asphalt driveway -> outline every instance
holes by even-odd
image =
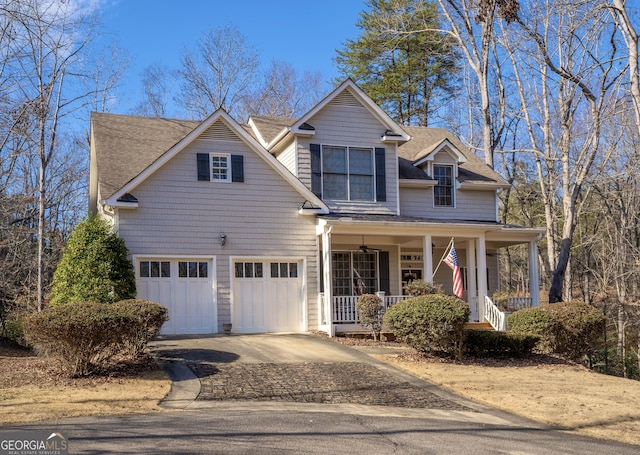
[[[357,348],[345,346],[312,334],[260,334],[256,335],[218,335],[203,337],[162,337],[151,343],[152,352],[162,363],[173,381],[171,392],[162,405],[167,408],[199,409],[224,403],[245,406],[269,405],[290,406],[315,405],[312,410],[349,409],[365,414],[371,406],[379,415],[382,409],[390,414],[449,413],[452,418],[498,424],[512,424],[514,419],[510,416],[462,398],[378,360],[369,354],[380,352],[395,352],[386,348]]]

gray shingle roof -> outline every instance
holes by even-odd
[[[441,128],[430,128],[410,126],[401,127],[411,136],[411,140],[399,146],[398,152],[400,160],[399,166],[400,172],[400,178],[411,179],[415,179],[417,174],[409,173],[408,167],[402,165],[402,157],[412,163],[426,156],[446,139],[466,157],[467,161],[459,165],[459,182],[492,183],[506,184],[502,177],[490,168],[465,146],[461,142],[458,138],[449,131]]]
[[[284,128],[292,125],[298,120],[293,118],[281,117],[253,116],[251,118],[264,140],[268,143]]]
[[[201,122],[140,117],[100,113],[92,113],[91,117],[94,146],[96,154],[100,192],[102,198],[107,198],[111,196],[150,165],[165,152],[182,139]]]

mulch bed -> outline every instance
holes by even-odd
[[[399,358],[410,361],[418,361],[430,363],[448,363],[464,365],[476,365],[490,367],[520,367],[544,365],[565,365],[570,366],[579,365],[574,362],[560,357],[543,354],[534,354],[525,358],[479,358],[467,356],[460,360],[429,355],[412,350],[404,353],[396,354]],[[325,332],[313,332],[314,334],[338,343],[349,346],[385,347],[390,348],[401,346],[407,346],[395,341],[374,341],[371,337],[361,336],[343,336],[329,337]]]
[[[72,378],[65,374],[54,360],[50,358],[38,357],[32,350],[4,343],[0,339],[0,383],[3,388],[26,386],[48,387],[55,386],[66,386],[89,387],[107,383],[118,382],[122,380],[145,372],[159,369],[155,359],[149,354],[135,360],[125,359],[115,359],[103,368],[97,369],[89,376],[84,377]]]

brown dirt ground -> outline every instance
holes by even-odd
[[[106,369],[88,377],[70,378],[61,373],[51,359],[36,357],[31,351],[0,345],[0,425],[31,422],[54,418],[152,412],[160,411],[159,402],[169,391],[171,383],[167,376],[157,365],[150,355],[135,362],[115,362]]]

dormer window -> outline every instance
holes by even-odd
[[[434,188],[434,207],[454,207],[453,165],[442,165],[434,164],[433,167],[434,178],[437,182]]]

